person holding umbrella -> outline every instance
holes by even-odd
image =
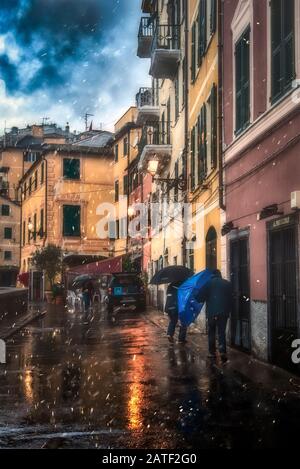
[[[174,342],[174,336],[179,317],[178,306],[178,288],[183,282],[193,275],[193,272],[185,266],[176,265],[174,266],[167,266],[156,273],[151,280],[149,284],[156,285],[169,284],[167,291],[167,296],[164,310],[169,316],[170,320],[167,332],[167,336],[171,344]],[[179,336],[179,343],[183,344],[186,343],[186,338],[187,328],[183,323],[180,327]]]
[[[175,282],[169,285],[167,291],[167,295],[165,307],[165,311],[169,317],[169,323],[167,331],[167,336],[170,343],[174,343],[174,338],[175,332],[179,317],[178,312],[178,288],[181,283]],[[187,326],[180,324],[178,339],[179,344],[185,344],[186,342]]]
[[[223,278],[220,271],[216,269],[212,272],[212,276],[208,282],[204,286],[194,298],[200,303],[206,303],[206,313],[208,325],[209,358],[214,359],[216,355],[216,333],[218,330],[218,342],[219,350],[223,363],[227,362],[226,347],[226,329],[228,319],[232,310],[233,302],[233,295],[231,283]]]

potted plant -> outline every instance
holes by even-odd
[[[32,264],[37,270],[44,271],[50,285],[50,290],[46,290],[45,295],[47,302],[50,303],[53,301],[53,291],[56,278],[61,274],[62,270],[62,251],[60,247],[51,244],[41,249],[36,251],[33,255],[31,260]]]

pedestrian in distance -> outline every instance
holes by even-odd
[[[84,312],[87,312],[91,306],[94,293],[94,288],[92,282],[86,282],[83,287],[83,292],[82,290],[84,307]]]
[[[168,287],[167,291],[167,295],[165,307],[165,311],[169,317],[169,323],[167,332],[167,336],[170,343],[174,343],[174,338],[175,332],[179,317],[178,310],[178,288],[180,285],[180,283],[171,283]],[[178,339],[179,344],[185,344],[186,342],[187,327],[180,324]]]
[[[232,286],[230,282],[222,278],[221,272],[216,269],[208,283],[202,288],[196,297],[196,300],[200,303],[206,303],[206,314],[208,326],[208,336],[209,358],[213,360],[216,356],[216,333],[218,333],[218,346],[221,359],[224,364],[227,360],[226,337],[226,329],[228,320],[232,309],[233,301]]]

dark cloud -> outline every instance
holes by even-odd
[[[25,98],[27,108],[20,111],[28,115],[29,98],[32,96],[35,111],[42,115],[52,112],[60,114],[62,105],[75,120],[88,111],[96,114],[100,123],[101,115],[106,119],[113,120],[119,106],[124,113],[124,103],[131,104],[136,91],[136,87],[145,85],[147,61],[140,61],[136,56],[136,37],[140,13],[140,0],[0,0],[0,78],[5,82],[8,98]],[[112,100],[115,99],[113,116],[108,115]]]

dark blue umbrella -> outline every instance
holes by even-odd
[[[151,280],[149,284],[156,285],[171,283],[178,283],[183,282],[187,279],[193,275],[193,272],[185,266],[177,265],[174,266],[169,266],[162,269],[155,274]]]
[[[184,282],[178,289],[178,301],[179,319],[183,325],[188,326],[195,321],[200,313],[204,303],[198,303],[196,300],[196,296],[200,293],[202,289],[212,277],[212,272],[208,269],[196,274]]]

